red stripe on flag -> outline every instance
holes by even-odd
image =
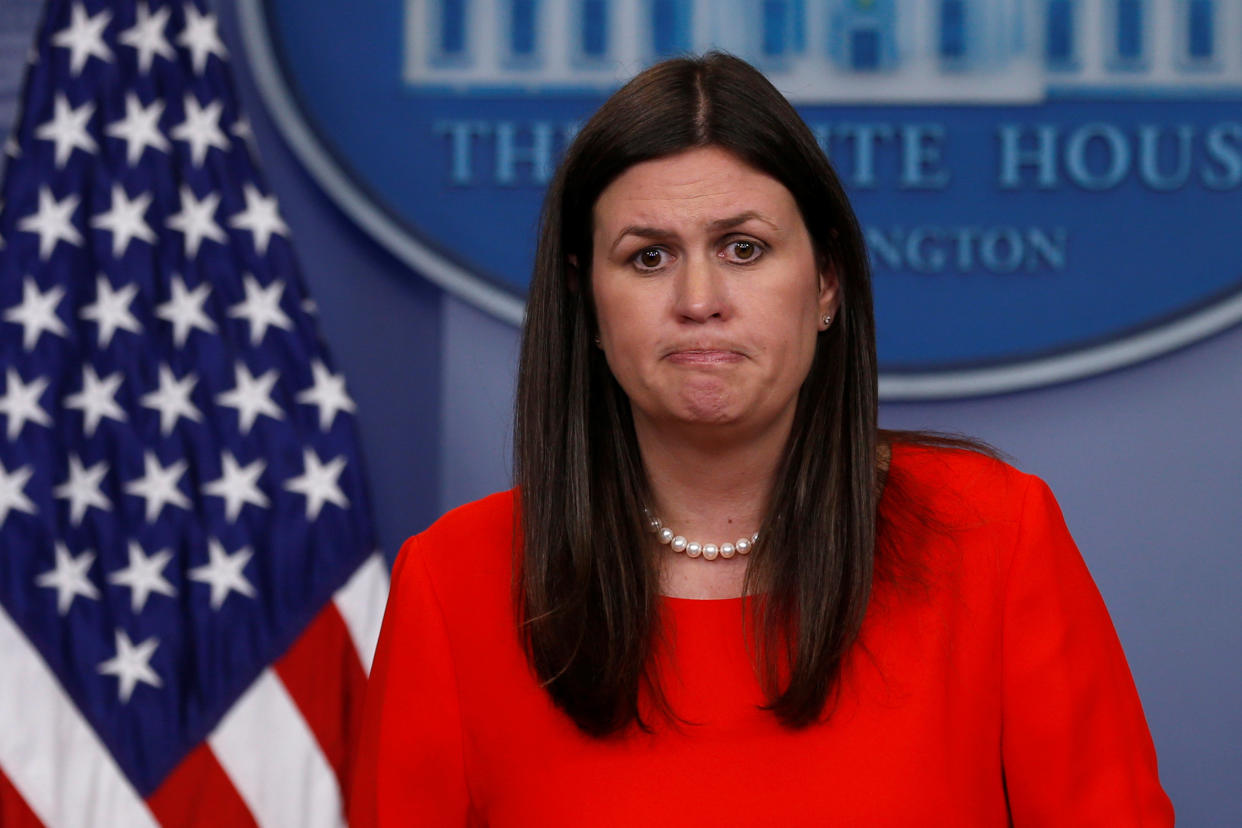
[[[342,802],[347,812],[353,759],[360,726],[366,676],[345,622],[334,604],[329,602],[282,658],[275,663],[274,668],[305,719],[337,777],[340,786]]]
[[[43,824],[26,803],[24,799],[0,768],[0,826],[7,828],[43,828]]]
[[[190,828],[194,826],[257,826],[250,811],[207,744],[202,742],[174,770],[147,800],[148,805],[160,824],[166,828]]]

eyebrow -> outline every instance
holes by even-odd
[[[775,230],[780,230],[775,221],[756,211],[746,211],[735,215],[715,220],[707,225],[707,231],[716,232],[739,226],[751,220],[757,220],[770,226]],[[644,238],[662,238],[670,235],[669,231],[658,227],[639,225],[628,225],[619,234],[609,250],[615,250],[622,240],[628,236],[636,236]]]

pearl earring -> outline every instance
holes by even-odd
[[[827,313],[823,318],[823,323],[826,328],[831,324],[832,316]]]

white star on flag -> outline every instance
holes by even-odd
[[[235,318],[244,318],[250,323],[251,345],[258,345],[262,340],[268,328],[273,326],[286,330],[292,330],[292,321],[279,306],[285,283],[278,280],[273,281],[267,288],[263,288],[252,275],[246,273],[244,280],[245,300],[228,308],[228,316]]]
[[[123,186],[115,182],[112,187],[112,202],[108,211],[94,215],[90,220],[91,226],[112,233],[112,256],[118,259],[123,256],[131,240],[137,238],[149,244],[155,244],[157,236],[144,219],[144,215],[151,203],[153,196],[149,193],[142,193],[133,199],[129,199]]]
[[[100,485],[109,468],[108,464],[102,460],[89,468],[85,468],[77,455],[69,454],[69,479],[52,490],[55,498],[70,500],[70,522],[75,526],[80,524],[87,509],[92,506],[105,511],[111,511],[111,502],[100,489]]]
[[[143,108],[136,93],[130,92],[125,95],[126,113],[124,118],[108,125],[105,131],[108,136],[119,138],[125,141],[127,146],[127,164],[132,167],[139,163],[145,148],[150,147],[168,153],[170,145],[158,126],[165,107],[165,102],[157,98],[148,107]]]
[[[197,382],[197,377],[192,372],[187,373],[179,382],[175,377],[170,366],[162,363],[159,367],[159,384],[157,390],[145,394],[139,399],[144,407],[158,409],[160,416],[160,430],[162,435],[170,434],[181,416],[193,421],[202,422],[202,414],[189,398]]]
[[[288,480],[284,485],[287,490],[304,495],[307,499],[306,510],[307,519],[312,521],[316,519],[324,503],[330,502],[342,508],[348,508],[349,502],[338,484],[338,479],[346,464],[344,456],[335,458],[326,464],[322,464],[313,449],[304,448],[304,471],[302,475]]]
[[[0,397],[0,413],[7,416],[7,436],[10,441],[16,440],[26,423],[30,422],[48,427],[52,427],[52,420],[45,410],[38,404],[50,381],[45,377],[39,377],[27,384],[23,382],[16,368],[9,366],[6,370],[6,389],[4,395]]]
[[[87,130],[87,123],[95,110],[95,104],[90,102],[83,103],[78,109],[72,109],[64,93],[58,93],[54,101],[54,114],[52,119],[39,126],[35,133],[37,138],[54,142],[54,158],[56,166],[60,168],[64,166],[76,147],[87,153],[94,153],[98,146]]]
[[[236,118],[230,128],[230,131],[234,137],[242,139],[252,159],[257,158],[258,154],[258,150],[254,138],[253,131],[248,118],[243,115]]]
[[[39,192],[39,205],[37,211],[21,219],[18,224],[19,230],[38,234],[40,238],[39,247],[40,259],[45,260],[50,257],[58,241],[62,240],[73,246],[81,246],[83,239],[70,218],[81,200],[78,195],[71,193],[62,200],[57,202],[48,186],[41,186]]]
[[[23,466],[10,473],[6,469],[2,461],[0,461],[0,528],[2,528],[10,512],[15,510],[33,515],[38,513],[33,503],[26,495],[24,490],[33,473],[33,468],[29,466]]]
[[[126,285],[118,290],[113,289],[107,276],[99,274],[96,281],[97,285],[96,302],[83,306],[79,314],[82,319],[94,321],[98,326],[98,339],[100,349],[107,348],[115,331],[121,329],[137,334],[142,333],[142,327],[130,311],[129,307],[138,291],[138,285],[133,283]]]
[[[244,188],[244,197],[247,205],[243,211],[235,214],[229,219],[230,226],[250,231],[253,235],[256,250],[261,255],[265,255],[271,235],[275,234],[288,237],[288,228],[279,214],[276,195],[264,196],[253,184],[247,183]]]
[[[148,523],[154,523],[165,505],[175,506],[188,510],[193,506],[186,496],[178,487],[178,482],[188,466],[186,460],[178,460],[166,467],[161,465],[154,452],[147,449],[144,453],[144,475],[125,484],[124,488],[126,493],[145,499],[145,518]]]
[[[70,50],[70,73],[77,76],[92,55],[105,62],[112,61],[112,52],[104,42],[103,33],[111,19],[111,12],[105,9],[93,16],[88,17],[84,5],[76,2],[72,7],[70,25],[54,34],[52,38],[53,44]]]
[[[271,391],[279,377],[277,369],[271,369],[258,379],[251,375],[244,363],[238,361],[235,365],[235,387],[230,390],[217,395],[216,400],[221,405],[235,408],[238,413],[240,429],[243,435],[248,434],[256,418],[262,414],[278,420],[283,419],[283,411],[271,398]]]
[[[226,237],[221,227],[215,222],[214,215],[220,201],[219,192],[211,192],[200,201],[195,196],[192,189],[186,183],[180,186],[181,211],[168,217],[165,226],[182,233],[185,237],[186,256],[191,259],[195,256],[203,239],[208,239],[222,244],[226,242]]]
[[[248,118],[245,115],[237,117],[230,129],[234,136],[242,139],[248,143],[253,139],[253,132]]]
[[[38,575],[35,581],[37,586],[56,589],[58,615],[66,615],[77,595],[99,601],[99,592],[86,575],[96,558],[94,552],[84,551],[75,559],[64,544],[58,541],[54,545],[56,562],[54,568]]]
[[[65,294],[64,288],[56,284],[45,293],[40,292],[36,281],[30,277],[26,277],[23,282],[23,296],[22,301],[4,312],[4,319],[23,326],[23,350],[32,350],[43,331],[65,338],[69,331],[55,310]]]
[[[107,580],[111,583],[131,589],[131,608],[134,614],[141,613],[151,593],[157,593],[170,597],[176,597],[176,590],[161,573],[173,556],[171,550],[161,550],[148,558],[138,543],[130,541],[128,545],[128,567],[109,573]]]
[[[116,403],[115,396],[124,376],[119,370],[101,381],[92,365],[88,363],[83,367],[83,377],[82,390],[75,394],[65,396],[63,405],[67,408],[82,410],[84,421],[84,432],[88,437],[93,436],[99,422],[104,416],[122,423],[126,420],[126,412]]]
[[[164,30],[172,10],[167,7],[162,8],[152,16],[146,3],[140,2],[137,6],[137,15],[135,23],[131,28],[121,32],[118,37],[119,42],[137,50],[139,71],[144,74],[148,72],[156,54],[170,61],[176,58],[175,50],[165,37]]]
[[[185,95],[184,104],[185,120],[172,129],[171,134],[174,139],[186,142],[190,145],[192,163],[196,167],[202,166],[210,146],[226,151],[229,147],[228,139],[220,129],[219,122],[222,112],[222,102],[218,100],[213,101],[204,109],[193,94]]]
[[[187,6],[185,10],[185,21],[182,33],[176,42],[191,52],[192,64],[195,74],[202,75],[211,54],[215,54],[222,60],[226,58],[227,52],[218,35],[214,15],[200,13],[195,6]]]
[[[228,555],[220,542],[214,538],[209,538],[208,543],[209,563],[190,569],[188,575],[190,579],[211,585],[210,604],[213,610],[219,610],[231,592],[237,592],[252,599],[255,595],[254,586],[244,577],[243,570],[253,555],[249,547],[243,547],[232,555]]]
[[[157,306],[155,312],[158,317],[173,324],[173,338],[175,345],[179,348],[183,346],[192,329],[196,328],[208,333],[215,333],[217,329],[216,325],[206,313],[203,307],[205,301],[210,293],[210,286],[205,281],[192,291],[187,291],[183,279],[175,274],[170,280],[171,296],[168,301]]]
[[[220,477],[203,485],[202,491],[209,496],[222,497],[225,501],[225,510],[228,521],[232,522],[236,520],[243,506],[248,503],[263,508],[268,508],[270,503],[267,497],[257,486],[257,480],[266,468],[266,463],[261,459],[257,459],[245,467],[240,466],[230,451],[224,451],[221,460],[222,468]]]
[[[319,410],[319,424],[321,430],[327,431],[340,411],[352,413],[356,410],[356,406],[345,390],[344,374],[332,374],[321,360],[315,360],[312,364],[313,385],[299,393],[296,398],[298,402],[317,406]]]
[[[138,683],[144,683],[158,688],[163,685],[159,676],[151,667],[149,662],[158,646],[158,638],[151,637],[135,647],[123,629],[117,628],[115,632],[116,656],[99,664],[98,672],[103,675],[115,675],[119,680],[119,698],[122,703],[127,703]]]

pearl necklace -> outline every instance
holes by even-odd
[[[696,541],[689,541],[683,536],[664,526],[661,520],[644,507],[643,512],[650,532],[656,535],[659,542],[670,547],[678,553],[683,552],[693,559],[701,556],[706,560],[714,560],[718,557],[731,558],[736,554],[748,555],[760,536],[757,531],[749,537],[740,537],[731,543],[715,544],[701,544]]]

